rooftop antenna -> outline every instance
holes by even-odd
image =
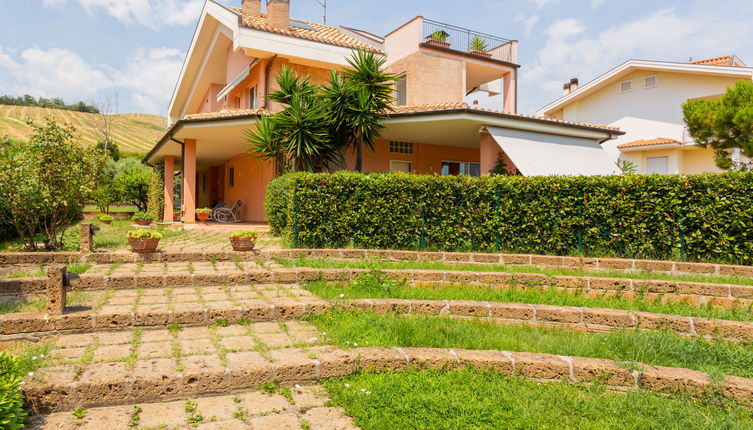
[[[327,0],[315,0],[323,7],[324,11],[323,20],[324,25],[327,25]]]

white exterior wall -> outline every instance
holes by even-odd
[[[553,116],[566,120],[610,125],[620,127],[626,134],[602,144],[606,151],[615,161],[622,155],[616,147],[621,144],[636,140],[664,137],[683,141],[684,124],[681,105],[689,99],[714,95],[723,94],[727,88],[736,82],[737,78],[707,76],[682,73],[635,71],[583,99],[570,103]],[[644,76],[657,75],[657,88],[644,89]],[[620,83],[625,80],[632,80],[632,91],[620,93]],[[622,158],[634,161],[635,155],[628,156],[628,153],[623,153]],[[695,166],[707,165],[696,161]],[[670,172],[673,163],[670,159]],[[710,165],[714,165],[712,157]]]

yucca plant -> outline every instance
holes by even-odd
[[[430,35],[430,39],[433,40],[445,43],[449,35],[447,32],[441,30],[437,30]]]
[[[483,52],[487,52],[488,50],[488,46],[485,40],[478,36],[474,36],[471,40],[469,44],[469,50],[472,51]]]

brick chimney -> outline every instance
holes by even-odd
[[[571,93],[579,88],[579,79],[577,78],[572,78],[569,83],[569,88]]]
[[[261,0],[242,0],[242,10],[245,15],[257,16],[261,15]]]
[[[290,12],[290,0],[267,0],[267,11],[268,25],[275,28],[287,30],[289,28]]]

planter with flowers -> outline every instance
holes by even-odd
[[[254,230],[240,230],[232,233],[229,237],[232,246],[234,251],[250,251],[254,249],[256,242],[258,238],[258,232]]]
[[[150,225],[153,221],[154,217],[151,214],[143,212],[138,212],[133,215],[132,219],[136,224],[145,226]]]
[[[111,215],[107,214],[99,214],[98,216],[97,214],[97,219],[104,224],[109,225],[111,224],[114,218]]]
[[[485,40],[484,40],[478,36],[474,36],[472,40],[470,41],[469,46],[469,50],[471,54],[482,56],[487,58],[491,58],[492,54],[488,52],[488,46]]]
[[[427,44],[447,49],[452,45],[447,41],[448,36],[449,37],[448,33],[442,30],[437,30],[430,35],[427,40]]]
[[[157,249],[160,239],[162,239],[162,234],[156,231],[148,229],[141,229],[137,230],[132,230],[127,232],[126,236],[133,252],[140,253],[149,253],[153,252]]]
[[[206,208],[199,208],[195,210],[195,212],[197,217],[202,224],[206,224],[206,222],[210,215],[212,211],[212,209]]]

